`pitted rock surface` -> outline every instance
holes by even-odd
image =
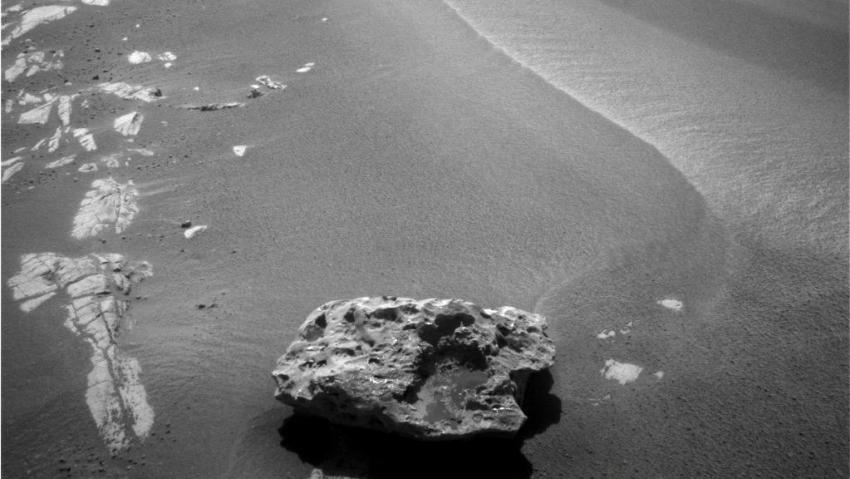
[[[418,300],[383,296],[328,302],[312,312],[300,328],[298,337],[279,360],[272,374],[277,383],[276,398],[300,411],[324,417],[335,423],[377,429],[419,439],[446,440],[477,436],[513,436],[527,419],[520,406],[529,374],[551,367],[555,354],[554,344],[546,334],[545,317],[507,306],[496,309],[484,309],[470,302],[454,299],[432,299]]]

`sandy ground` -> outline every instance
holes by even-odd
[[[63,68],[3,82],[3,101],[21,92],[73,96],[69,126],[55,151],[32,147],[64,126],[57,110],[44,125],[16,125],[19,115],[38,105],[17,105],[3,116],[3,161],[22,155],[23,168],[3,184],[2,468],[11,477],[307,477],[319,470],[331,476],[467,476],[477,464],[494,477],[848,476],[847,250],[802,242],[782,248],[714,211],[699,190],[656,149],[563,93],[495,48],[442,3],[313,1],[192,3],[117,1],[107,6],[84,6],[3,46],[3,69],[12,64],[30,37],[39,51],[63,50]],[[419,297],[460,297],[491,307],[508,304],[546,314],[560,354],[550,376],[539,378],[529,404],[530,426],[516,442],[429,448],[291,417],[291,409],[275,402],[269,372],[310,310],[330,299],[385,294]],[[25,313],[7,281],[22,272],[22,255],[46,252],[79,266],[95,253],[150,264],[151,273],[124,294],[112,284],[102,292],[128,308],[120,323],[95,342],[113,353],[108,375],[119,413],[106,415],[106,430],[95,418],[108,402],[92,397],[92,347],[68,324],[66,306],[81,296],[50,273],[46,286],[57,294]],[[117,219],[94,229],[79,216],[93,181],[112,177],[125,198],[110,205]],[[162,91],[152,102],[123,99],[97,85],[121,82]],[[287,86],[282,90],[260,85],[261,97],[247,98],[262,74]],[[187,105],[240,102],[245,106],[215,111],[186,110]],[[819,230],[847,237],[846,221],[834,218]],[[73,131],[90,131],[99,149],[89,152]],[[136,135],[125,118],[135,111],[144,117]],[[44,165],[73,153],[74,162],[51,170]],[[134,51],[150,53],[152,61],[135,64],[128,60]],[[185,237],[184,221],[208,228]],[[138,362],[137,379],[116,365]],[[86,162],[98,165],[96,173],[78,171]]]

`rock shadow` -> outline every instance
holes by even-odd
[[[527,420],[519,432],[518,436],[520,440],[524,441],[543,432],[551,426],[560,422],[562,411],[562,404],[560,398],[550,393],[555,381],[549,369],[530,375],[527,385],[522,405],[522,409],[527,416]]]
[[[560,420],[561,401],[549,392],[553,384],[552,374],[547,370],[532,375],[528,382],[523,407],[528,419],[516,437],[511,439],[481,438],[442,442],[418,441],[382,432],[333,424],[322,418],[296,413],[286,418],[279,430],[282,447],[297,454],[301,460],[321,470],[327,478],[337,476],[364,478],[460,478],[479,477],[502,478],[530,478],[534,468],[521,451],[524,440],[540,433]]]

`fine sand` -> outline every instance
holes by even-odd
[[[785,94],[792,84],[799,93],[772,126],[759,123],[759,96],[747,96],[741,128],[764,128],[764,135],[741,147],[735,127],[705,129],[724,140],[715,164],[701,156],[705,144],[677,140],[669,121],[687,121],[680,131],[702,131],[746,88],[716,92],[717,108],[693,117],[681,103],[684,89],[659,102],[682,115],[644,107],[659,98],[649,84],[607,104],[592,94],[588,71],[574,84],[498,33],[511,25],[476,15],[475,2],[364,1],[232,2],[205,3],[117,0],[109,2],[70,2],[61,9],[41,10],[50,23],[35,25],[4,3],[3,70],[22,62],[3,82],[2,293],[2,473],[11,477],[476,477],[847,477],[848,467],[847,75],[828,66],[847,59],[847,43],[823,41],[818,32],[844,28],[813,13],[794,23],[800,42],[787,41],[789,56],[720,38],[706,24],[726,17],[701,10],[692,18],[706,29],[686,30],[687,11],[654,16],[612,0],[599,3],[630,16],[620,39],[681,46],[705,72],[731,58],[752,78]],[[559,353],[551,372],[535,379],[528,400],[529,425],[516,441],[443,446],[417,444],[298,418],[274,399],[270,372],[310,310],[329,300],[388,294],[413,297],[459,297],[490,307],[510,305],[546,314]],[[779,136],[795,153],[757,161]],[[680,74],[688,60],[660,55],[652,61]],[[796,13],[787,1],[768,18],[780,25]],[[645,70],[623,68],[620,77],[650,83]],[[621,91],[609,67],[598,91]],[[613,22],[590,5],[580,15]],[[805,105],[832,105],[843,100],[841,114]],[[795,61],[815,48],[808,71]],[[631,68],[628,49],[611,56]],[[754,0],[735,12],[764,7]],[[742,26],[729,27],[746,44]],[[797,121],[812,128],[782,129]],[[684,72],[669,82],[685,86]],[[760,36],[776,32],[761,23]]]

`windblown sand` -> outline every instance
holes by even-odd
[[[3,4],[2,243],[2,473],[11,477],[450,477],[462,474],[450,461],[411,464],[401,442],[392,458],[346,439],[321,427],[299,427],[289,408],[275,402],[269,373],[309,311],[329,300],[380,295],[461,298],[486,306],[511,305],[546,315],[558,353],[550,384],[529,401],[531,424],[508,452],[483,454],[494,474],[524,477],[844,477],[848,476],[848,315],[847,4],[744,1],[635,4],[609,0],[571,2],[397,1],[226,2],[94,1]]]

